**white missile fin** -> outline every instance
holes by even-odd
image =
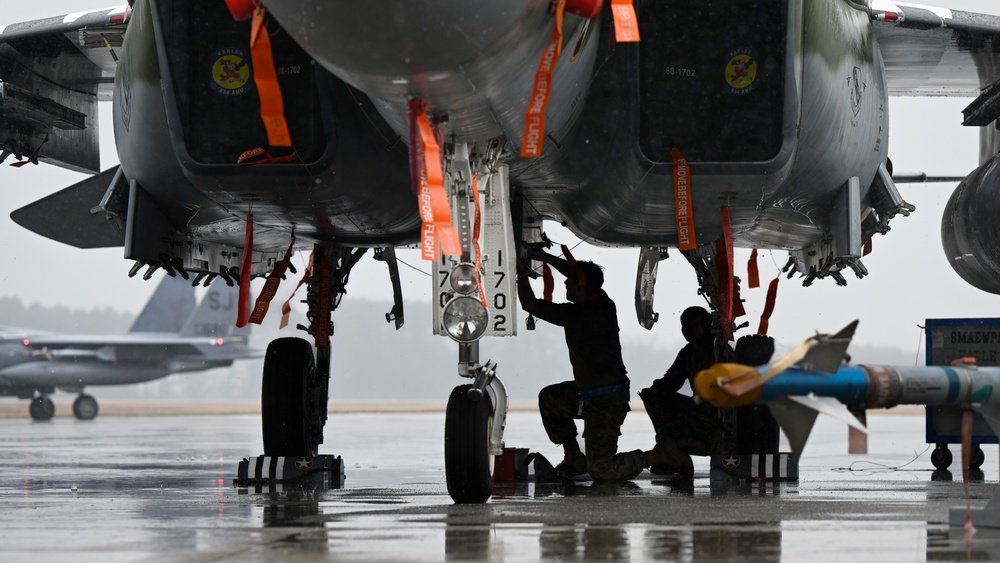
[[[791,400],[813,409],[820,413],[830,416],[839,420],[860,431],[867,433],[867,429],[849,410],[845,405],[836,399],[831,397],[819,397],[812,394],[804,396],[793,396],[787,397]]]
[[[795,459],[799,459],[813,427],[818,411],[798,402],[792,401],[787,397],[768,404],[771,413],[788,440]]]
[[[813,394],[804,396],[789,396],[768,404],[772,414],[787,438],[794,455],[798,458],[806,443],[816,420],[817,415],[821,413],[835,418],[867,434],[867,428],[839,401],[830,397],[818,397]]]
[[[833,335],[818,335],[815,341],[803,359],[798,363],[799,367],[808,372],[819,371],[830,373],[836,373],[843,361],[847,350],[855,332],[859,321],[855,320]]]

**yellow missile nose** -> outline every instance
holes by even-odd
[[[761,393],[761,388],[757,387],[741,395],[732,395],[725,389],[727,385],[751,379],[760,375],[756,369],[750,366],[732,363],[717,363],[695,375],[694,383],[694,391],[700,397],[714,406],[722,408],[728,408],[748,405],[754,403]]]

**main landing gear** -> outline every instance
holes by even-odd
[[[29,413],[32,419],[39,421],[47,421],[52,419],[55,414],[55,407],[54,403],[47,393],[40,393],[32,398],[29,407]],[[90,420],[95,418],[98,413],[98,404],[95,398],[81,392],[74,401],[72,408],[75,417],[80,420]]]
[[[268,347],[264,365],[262,387],[262,427],[265,456],[316,456],[319,445],[323,443],[323,431],[327,418],[327,407],[330,370],[330,340],[333,330],[331,314],[343,297],[350,271],[367,250],[317,245],[314,250],[313,269],[306,281],[309,326],[298,326],[313,336],[315,344],[315,357],[312,344],[301,338],[284,338],[273,341]]]
[[[367,250],[317,245],[314,250],[312,264],[306,278],[309,327],[297,326],[313,336],[314,343],[295,337],[277,339],[268,345],[263,370],[261,405],[264,455],[245,459],[239,465],[234,485],[248,491],[252,487],[255,492],[277,492],[287,486],[325,489],[342,487],[344,483],[343,463],[339,456],[317,454],[319,446],[324,440],[323,432],[327,419],[327,408],[330,371],[330,340],[333,330],[331,314],[343,297],[350,271]],[[382,259],[389,264],[391,273],[396,269],[394,253],[390,250],[383,252]],[[402,323],[402,311],[400,306],[392,311],[398,328]]]
[[[507,410],[507,392],[496,373],[496,364],[479,362],[479,340],[487,336],[516,336],[516,261],[507,167],[496,162],[493,152],[499,145],[490,144],[480,153],[461,142],[447,147],[445,186],[450,197],[452,217],[462,250],[461,256],[442,256],[433,269],[434,307],[434,332],[451,338],[459,344],[458,375],[472,379],[472,383],[457,386],[451,393],[447,407],[445,429],[445,468],[448,493],[457,504],[485,503],[492,496],[494,457],[504,452],[503,434]],[[475,240],[481,223],[482,241]]]
[[[445,429],[445,467],[448,492],[457,503],[484,503],[492,494],[494,456],[504,453],[503,434],[507,410],[507,393],[492,363],[480,364],[478,340],[485,336],[512,336],[516,334],[515,278],[516,264],[507,168],[491,156],[501,145],[489,144],[485,155],[470,156],[469,146],[459,143],[446,149],[445,184],[461,246],[461,256],[445,256],[433,266],[434,333],[451,337],[459,344],[458,374],[473,381],[455,388],[448,402]],[[323,428],[326,421],[330,358],[331,312],[336,309],[345,291],[348,275],[365,250],[319,245],[314,249],[313,270],[307,279],[309,327],[299,326],[314,337],[315,346],[300,338],[279,339],[269,345],[263,373],[262,404],[264,455],[241,462],[236,485],[255,486],[287,481],[299,462],[311,466],[319,445],[323,443]],[[375,256],[388,263],[396,300],[387,320],[402,325],[402,308],[394,255],[388,248]],[[482,247],[473,239],[482,225]],[[319,465],[343,468],[339,463],[315,463]],[[478,174],[473,175],[473,160]]]

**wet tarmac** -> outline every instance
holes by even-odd
[[[290,489],[280,493],[246,493],[232,485],[240,459],[260,453],[259,417],[249,415],[133,417],[103,417],[87,422],[64,418],[41,424],[25,419],[0,420],[0,561],[591,561],[933,561],[1000,560],[1000,531],[980,528],[971,537],[962,526],[948,526],[948,508],[967,505],[960,469],[953,464],[954,479],[932,471],[922,415],[869,412],[869,454],[847,454],[847,429],[822,416],[799,464],[799,482],[758,483],[712,477],[707,458],[695,458],[696,475],[693,481],[664,480],[646,473],[628,483],[546,485],[529,482],[498,484],[492,500],[485,505],[455,506],[447,495],[443,463],[443,413],[333,414],[327,426],[327,441],[321,452],[343,456],[347,485],[341,490]],[[506,445],[540,451],[556,462],[560,453],[545,440],[536,412],[512,412],[508,419]],[[997,446],[989,445],[982,471],[970,485],[969,504],[982,507],[995,492],[999,472]],[[653,437],[644,413],[631,413],[623,430],[622,449],[649,448]]]

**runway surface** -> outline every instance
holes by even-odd
[[[346,466],[346,488],[339,490],[244,494],[232,484],[240,459],[261,453],[259,417],[251,415],[103,417],[87,422],[64,418],[41,424],[25,419],[0,419],[0,561],[591,561],[935,561],[1000,560],[1000,531],[980,528],[971,537],[962,526],[948,526],[949,507],[967,505],[957,460],[953,480],[933,480],[922,415],[869,411],[869,454],[847,455],[847,428],[822,416],[800,462],[799,482],[757,483],[712,479],[707,458],[695,458],[696,476],[693,482],[664,481],[647,473],[628,483],[552,485],[529,483],[500,485],[487,505],[455,506],[447,495],[443,463],[444,413],[333,414],[321,452],[342,455]],[[507,423],[506,446],[540,450],[555,463],[562,456],[545,439],[537,412],[511,412]],[[983,472],[970,486],[970,505],[983,507],[997,489],[998,465],[997,445],[986,446]],[[623,430],[621,449],[650,448],[653,434],[643,412],[631,413]]]

